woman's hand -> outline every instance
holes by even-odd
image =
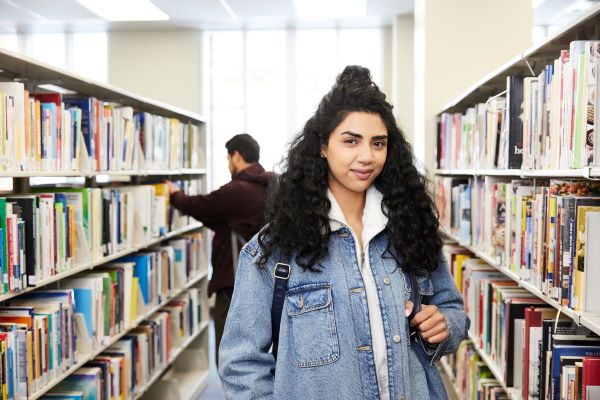
[[[410,323],[411,326],[418,328],[422,339],[431,344],[436,344],[445,340],[449,335],[444,316],[435,305],[430,305],[422,304],[420,312],[416,314]],[[408,307],[410,307],[412,312],[412,303],[406,307],[408,312]]]

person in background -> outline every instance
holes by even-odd
[[[455,351],[466,336],[469,324],[462,300],[444,258],[435,207],[427,188],[427,179],[417,171],[410,145],[399,128],[386,97],[373,82],[368,69],[350,65],[345,69],[297,138],[291,144],[282,173],[274,182],[266,201],[265,226],[241,251],[236,285],[220,350],[219,373],[227,399],[393,399],[418,400],[447,398],[443,382],[434,362]]]
[[[211,261],[213,269],[212,277],[209,283],[208,295],[216,294],[216,302],[212,314],[215,325],[217,350],[219,348],[234,286],[234,274],[241,245],[255,235],[260,230],[264,203],[265,193],[273,174],[267,171],[259,164],[260,148],[256,140],[247,134],[240,134],[231,138],[225,145],[228,153],[227,157],[232,178],[230,182],[209,194],[189,196],[182,192],[174,182],[167,181],[170,193],[170,202],[177,210],[198,220],[214,232]]]

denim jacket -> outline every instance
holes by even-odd
[[[330,233],[328,254],[319,262],[320,272],[305,271],[292,260],[278,259],[279,255],[274,252],[265,268],[256,266],[261,252],[256,236],[241,251],[234,292],[219,353],[220,360],[219,373],[228,399],[378,399],[379,395],[366,297],[352,234],[346,226]],[[424,304],[435,304],[445,317],[450,338],[435,346],[429,345],[420,340],[410,340],[408,322],[404,313],[405,302],[410,296],[411,285],[404,271],[402,258],[387,248],[389,233],[385,230],[370,241],[368,255],[378,291],[386,341],[390,399],[406,400],[447,399],[444,384],[433,362],[442,356],[454,352],[466,335],[469,325],[462,301],[442,255],[440,265],[428,275],[418,277],[418,289]],[[271,346],[271,305],[274,287],[274,267],[277,262],[290,262],[291,272],[281,321],[277,362],[269,351]]]

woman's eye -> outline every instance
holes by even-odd
[[[386,143],[381,141],[377,141],[379,142],[375,142],[374,141],[373,146],[377,148],[382,148],[386,146]]]
[[[345,140],[344,143],[352,144],[356,144],[357,143],[356,139],[352,138],[349,138]]]

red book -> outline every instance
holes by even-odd
[[[585,356],[583,359],[583,367],[582,390],[582,399],[587,399],[587,386],[600,386],[600,357],[591,357]]]
[[[555,316],[557,311],[553,308],[543,308],[527,307],[525,310],[525,328],[524,326],[525,333],[524,344],[523,367],[522,394],[522,399],[527,399],[529,395],[529,363],[530,341],[531,336],[530,333],[530,328],[539,327],[541,328],[543,319],[549,319]]]

